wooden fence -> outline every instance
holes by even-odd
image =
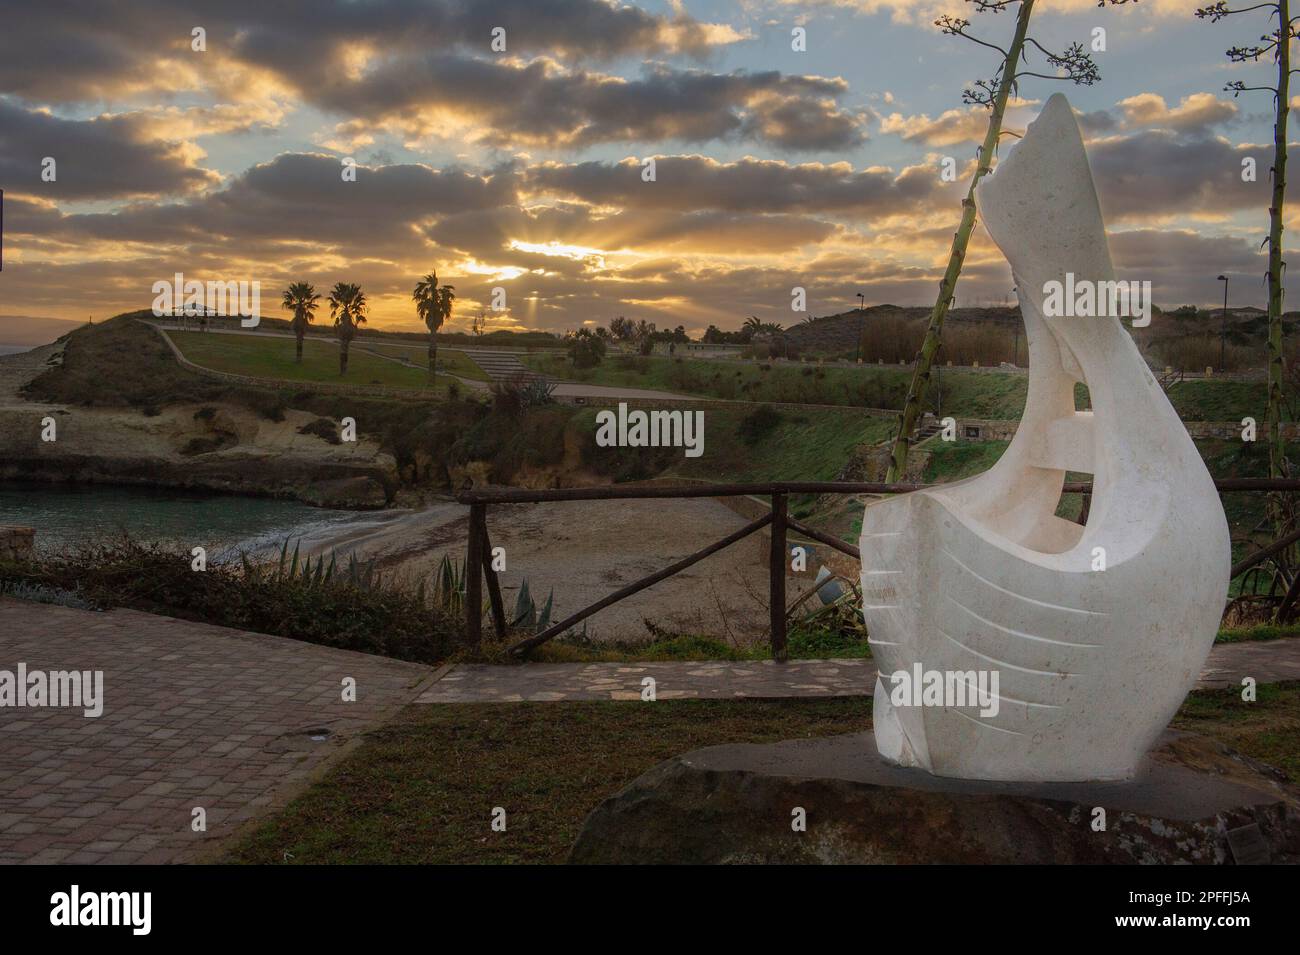
[[[787,656],[786,582],[788,533],[794,532],[860,561],[859,548],[789,517],[787,500],[790,494],[903,494],[934,485],[832,482],[774,482],[764,483],[668,486],[609,486],[540,490],[506,488],[466,489],[456,496],[458,501],[471,507],[465,569],[465,623],[468,642],[476,648],[482,641],[483,585],[486,580],[491,615],[497,638],[504,643],[509,636],[499,580],[493,568],[487,514],[490,505],[603,500],[633,500],[738,497],[769,497],[770,511],[718,541],[618,590],[510,647],[511,654],[520,655],[568,631],[573,626],[609,606],[674,575],[762,529],[770,526],[769,581],[770,639],[773,658],[783,662]],[[1219,492],[1300,492],[1300,480],[1235,478],[1215,481]],[[1260,550],[1233,568],[1233,577],[1300,539],[1300,532]],[[1063,492],[1085,494],[1085,514],[1092,482],[1065,483]]]

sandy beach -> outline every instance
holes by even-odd
[[[729,534],[747,521],[720,501],[705,499],[679,500],[560,502],[495,506],[489,510],[488,525],[493,546],[505,548],[506,568],[500,577],[508,613],[525,578],[539,607],[554,588],[554,621]],[[649,639],[648,622],[670,633],[707,633],[742,645],[767,638],[767,537],[760,532],[680,573],[587,619],[587,635],[599,641]],[[379,569],[413,581],[432,576],[444,553],[463,561],[468,527],[468,507],[448,501],[420,509],[370,514],[302,540],[303,553],[356,553],[359,559],[374,559]],[[791,576],[787,585],[791,602],[803,593],[807,581]]]

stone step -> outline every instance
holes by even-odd
[[[546,381],[550,379],[525,366],[515,355],[482,351],[466,350],[465,354],[493,381],[509,381],[513,380],[532,381]]]

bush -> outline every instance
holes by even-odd
[[[755,445],[779,426],[783,419],[782,414],[769,405],[763,404],[745,416],[738,427],[738,434],[746,444]]]
[[[33,565],[0,566],[0,589],[14,593],[69,593],[88,606],[121,607],[418,662],[438,663],[456,649],[462,634],[461,622],[437,606],[426,606],[422,594],[414,594],[372,575],[322,567],[313,574],[287,573],[273,562],[210,562],[203,574],[191,570],[191,556],[185,551],[125,539],[76,551]]]
[[[600,364],[605,355],[606,347],[604,339],[587,328],[583,328],[567,335],[565,340],[567,353],[574,367],[580,369],[592,368]]]
[[[333,445],[339,445],[341,441],[337,425],[331,419],[320,417],[298,429],[298,434],[308,434],[317,436]]]
[[[493,410],[500,415],[511,418],[520,417],[531,409],[554,403],[553,395],[554,385],[542,379],[531,379],[517,377],[506,381],[492,384]]]

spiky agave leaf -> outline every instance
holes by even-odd
[[[531,628],[536,624],[536,608],[529,589],[528,579],[524,577],[517,598],[513,618],[512,626],[517,627],[522,625]]]
[[[537,627],[538,632],[545,630],[549,626],[553,607],[554,590],[552,588],[538,618]]]

